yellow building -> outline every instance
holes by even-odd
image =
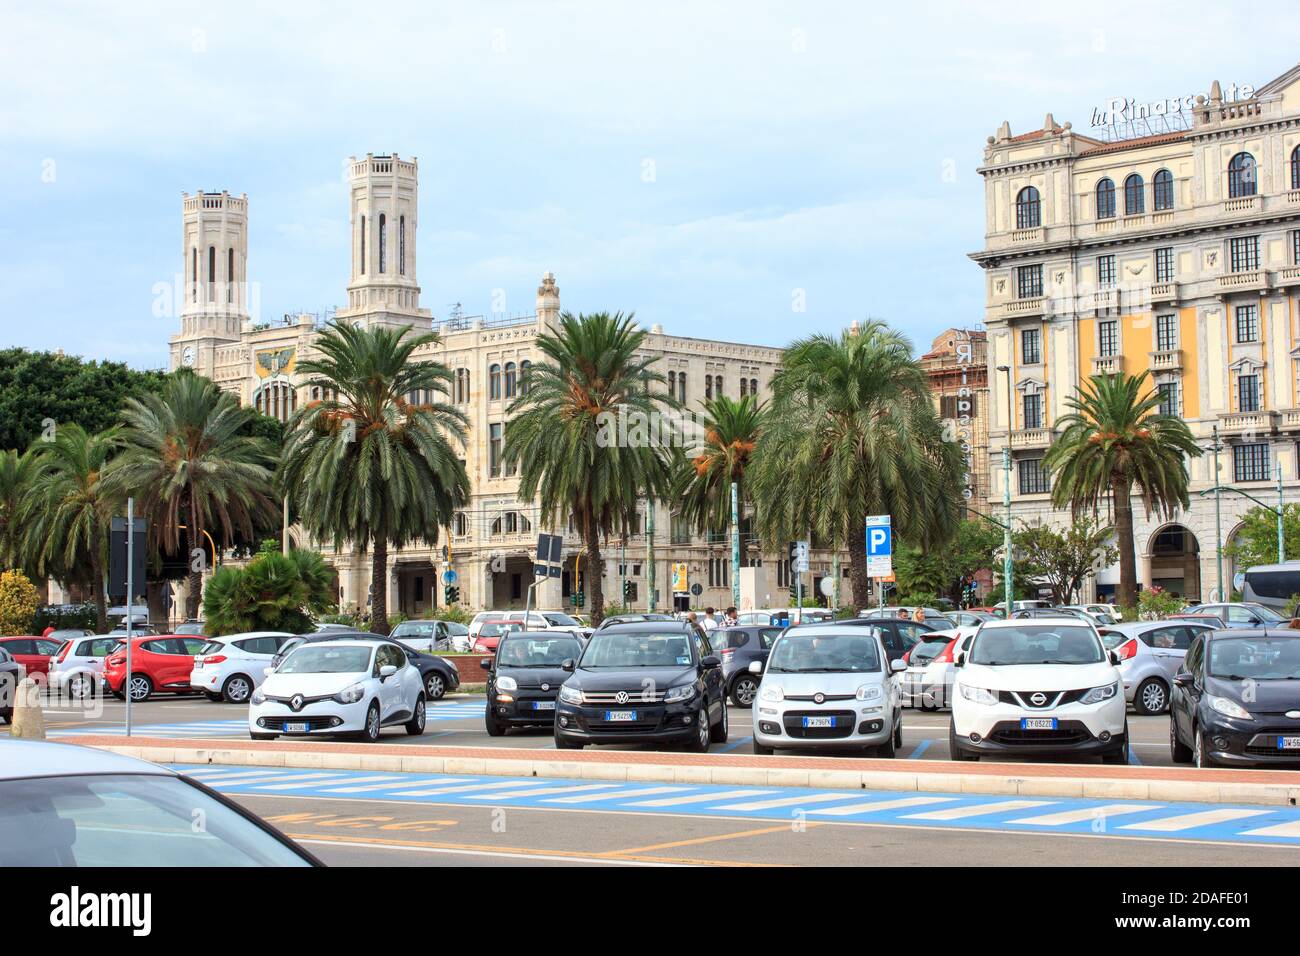
[[[989,445],[993,501],[1003,495],[1002,454],[1009,440],[1013,459],[1011,490],[1015,518],[1069,521],[1049,503],[1050,478],[1040,466],[1071,393],[1090,374],[1149,370],[1168,412],[1184,417],[1207,453],[1190,463],[1192,507],[1169,522],[1146,516],[1135,501],[1139,581],[1205,600],[1218,583],[1214,497],[1199,494],[1213,485],[1213,434],[1221,437],[1221,482],[1274,501],[1279,470],[1287,501],[1300,500],[1297,448],[1300,441],[1300,329],[1300,65],[1262,86],[1213,83],[1205,93],[1145,104],[1119,99],[1092,119],[1141,125],[1145,134],[1125,139],[1114,124],[1083,134],[1047,115],[1043,128],[1014,136],[1006,122],[985,146],[986,236],[984,248],[971,256],[985,271],[990,400]],[[1222,500],[1225,545],[1252,501],[1227,493]],[[1096,589],[1101,598],[1113,593],[1119,569],[1107,568],[1097,574]],[[1225,585],[1230,586],[1231,563],[1224,559]]]

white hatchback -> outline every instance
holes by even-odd
[[[90,698],[102,687],[103,662],[108,653],[122,642],[118,637],[96,636],[92,631],[55,631],[49,637],[56,639],[64,636],[65,641],[50,662],[49,677],[50,685],[60,694],[79,700]]]
[[[949,749],[953,760],[974,760],[981,756],[1100,755],[1106,763],[1127,763],[1128,735],[1124,694],[1114,654],[1106,650],[1094,626],[1073,618],[1037,618],[985,622],[972,640],[968,651],[957,655]]]
[[[246,703],[263,679],[281,645],[295,635],[282,632],[251,632],[213,638],[209,640],[195,657],[190,676],[191,687],[215,701],[220,700],[238,704]]]
[[[252,739],[271,739],[279,735],[295,736],[356,735],[368,741],[378,740],[383,726],[400,725],[411,735],[423,734],[426,720],[425,688],[418,669],[410,663],[403,647],[381,638],[373,640],[326,641],[302,644],[292,650],[276,670],[269,674],[250,699],[249,729]]]

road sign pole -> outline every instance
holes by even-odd
[[[732,601],[732,605],[739,608],[740,604],[740,584],[739,579],[740,557],[740,536],[737,482],[733,481],[731,485],[731,516],[732,532],[731,539]]]
[[[647,612],[655,612],[655,587],[656,583],[655,566],[654,525],[654,499],[648,499],[646,532],[647,538]]]
[[[1221,492],[1219,455],[1220,447],[1217,424],[1212,430],[1214,458],[1214,483],[1216,530],[1216,552],[1217,592],[1214,600],[1221,602],[1227,600],[1224,590],[1222,544]]]
[[[126,639],[125,718],[125,736],[131,736],[132,727],[131,718],[131,689],[133,656],[132,651],[133,640],[134,540],[134,498],[129,496],[127,503],[126,544],[127,561],[126,566]]]
[[[1010,620],[1013,604],[1012,531],[1011,493],[1011,459],[1009,443],[1003,450],[1004,492],[1005,521],[1004,528],[1004,597],[1005,601],[1004,618]]]
[[[1283,519],[1284,509],[1282,467],[1280,462],[1275,462],[1275,471],[1277,482],[1278,503],[1277,508],[1277,531],[1278,563],[1281,564],[1285,562],[1284,524]]]

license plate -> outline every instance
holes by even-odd
[[[309,729],[309,724],[305,722],[286,722],[283,726],[283,732],[288,733],[306,733]]]
[[[1300,750],[1300,736],[1279,736],[1277,739],[1277,748],[1280,750]]]
[[[193,665],[193,669],[198,670],[202,670],[205,665],[201,662],[197,662]]]
[[[1021,721],[1021,730],[1053,730],[1057,729],[1057,719],[1053,718],[1023,718]]]
[[[832,728],[836,726],[836,717],[832,716],[814,716],[802,718],[802,726],[805,728]]]
[[[604,720],[608,722],[629,722],[637,720],[637,712],[634,710],[622,710],[618,711],[604,711]]]
[[[534,701],[532,704],[532,708],[539,711],[546,710],[555,710],[555,701]]]

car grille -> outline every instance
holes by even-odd
[[[996,724],[989,734],[988,739],[999,744],[1028,746],[1043,745],[1066,745],[1082,743],[1092,739],[1091,734],[1080,721],[1060,721],[1056,730],[1022,730],[1017,722],[1006,721]]]
[[[825,701],[840,701],[851,700],[855,698],[855,694],[824,694],[821,698]],[[792,695],[788,694],[784,696],[786,700],[801,701],[814,701],[816,695],[811,694],[807,695]]]
[[[664,692],[638,688],[634,690],[601,692],[583,691],[584,704],[601,705],[631,706],[663,702]],[[621,701],[617,699],[619,693],[626,694],[625,699]]]
[[[1300,730],[1293,726],[1289,728],[1261,732],[1252,737],[1244,749],[1246,754],[1257,756],[1283,757],[1293,759],[1300,763],[1300,751],[1294,750],[1282,750],[1277,747],[1277,737],[1300,735]]]
[[[1054,690],[1037,692],[1033,691],[999,691],[999,699],[1001,703],[1010,704],[1033,710],[1047,710],[1067,704],[1077,702],[1089,690],[1085,688],[1065,691]],[[1035,693],[1042,693],[1046,698],[1045,702],[1040,705],[1032,703],[1031,699]]]
[[[856,714],[852,711],[815,711],[796,711],[786,712],[783,716],[783,723],[786,734],[793,738],[806,739],[832,739],[852,736],[856,722]],[[837,718],[835,727],[804,727],[801,720],[805,717],[833,717]]]
[[[274,702],[288,705],[294,695],[280,696],[265,695],[265,700],[269,702]],[[303,702],[304,706],[310,704],[332,699],[332,695],[323,695],[319,696],[303,697]]]

